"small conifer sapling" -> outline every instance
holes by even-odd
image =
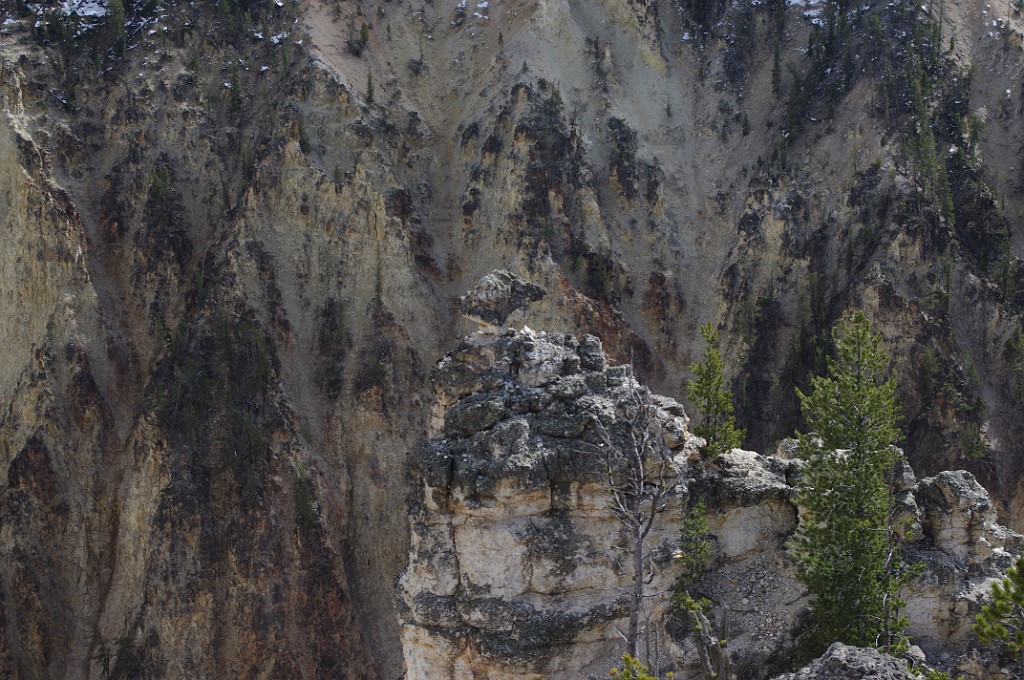
[[[705,439],[705,444],[701,449],[702,454],[711,459],[741,445],[745,431],[736,428],[731,394],[725,385],[722,359],[718,346],[718,334],[709,321],[701,327],[701,332],[706,344],[706,352],[702,361],[693,367],[695,379],[689,383],[689,396],[703,416],[700,424],[694,427],[694,433]]]

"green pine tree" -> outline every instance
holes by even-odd
[[[1005,578],[1001,582],[994,584],[992,591],[993,602],[983,606],[982,611],[975,619],[974,629],[983,645],[997,642],[1004,643],[1009,651],[1019,657],[1018,678],[1024,678],[1024,556],[1019,556],[1008,570]]]
[[[125,8],[122,0],[110,0],[108,4],[108,23],[113,39],[112,49],[117,57],[124,53],[126,45],[126,35],[125,31],[126,19]]]
[[[720,631],[714,629],[708,615],[712,602],[704,598],[694,598],[689,589],[698,582],[704,572],[712,547],[710,528],[706,518],[706,506],[703,498],[690,509],[683,521],[677,555],[682,567],[673,588],[672,603],[676,614],[690,624],[704,677],[722,680],[732,677],[730,658],[725,649],[725,642]]]
[[[704,572],[708,557],[711,552],[713,545],[709,538],[711,534],[709,525],[707,521],[705,500],[701,498],[689,511],[683,520],[680,533],[680,542],[677,549],[677,553],[682,567],[675,585],[677,591],[684,591],[694,585]]]
[[[817,628],[814,642],[822,649],[834,641],[895,651],[905,644],[905,621],[899,614],[899,591],[911,574],[902,562],[894,522],[893,474],[902,461],[902,453],[894,445],[900,435],[895,379],[887,377],[888,359],[864,314],[858,311],[841,320],[833,332],[837,356],[828,360],[829,376],[812,378],[810,395],[797,391],[805,420],[812,433],[800,436],[799,454],[806,462],[797,491],[797,502],[805,511],[796,536],[794,553],[800,578],[808,588]]]
[[[706,352],[702,361],[693,367],[695,379],[689,382],[689,397],[702,415],[702,420],[694,429],[694,433],[704,438],[706,442],[700,452],[707,457],[712,458],[741,445],[746,430],[736,429],[731,394],[725,385],[722,359],[718,347],[718,334],[709,321],[701,327],[701,332],[706,344]]]

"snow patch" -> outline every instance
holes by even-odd
[[[101,17],[106,16],[108,12],[106,0],[66,0],[61,7],[62,11],[68,14],[75,14],[80,17]]]
[[[788,6],[805,8],[802,14],[803,18],[808,21],[813,25],[818,26],[822,26],[822,16],[824,0],[788,0]]]

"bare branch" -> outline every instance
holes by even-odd
[[[645,635],[644,649],[650,649],[652,631],[650,614],[642,604],[666,592],[648,593],[646,589],[657,573],[652,550],[648,548],[647,541],[656,524],[658,516],[669,507],[669,499],[677,484],[677,476],[658,421],[658,409],[652,400],[650,391],[637,383],[630,372],[626,378],[627,394],[617,405],[617,418],[607,423],[595,417],[591,423],[603,458],[609,501],[609,508],[629,537],[632,575],[629,606],[629,627],[624,637],[627,643],[627,653],[636,658],[641,635]]]

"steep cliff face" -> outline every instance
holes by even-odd
[[[41,84],[24,73],[39,53],[30,51],[20,64],[4,61],[3,188],[5,231],[13,247],[4,249],[4,375],[5,405],[0,427],[5,474],[2,490],[2,671],[5,677],[216,676],[221,674],[258,677],[377,677],[352,601],[338,529],[341,502],[321,503],[318,498],[344,498],[351,491],[346,472],[313,447],[282,383],[287,371],[278,353],[272,303],[263,322],[247,301],[246,275],[259,282],[254,291],[275,290],[266,252],[224,232],[208,238],[199,253],[192,228],[201,197],[183,190],[193,155],[175,165],[161,148],[129,151],[109,174],[94,175],[75,165],[87,147],[77,135],[111,134],[118,126],[69,128],[31,110]],[[79,209],[62,185],[83,190],[106,183],[113,212],[99,212],[96,202]],[[69,144],[58,147],[76,176],[59,176],[51,147],[57,134]],[[337,328],[327,325],[324,354],[336,352]],[[128,190],[120,182],[148,178],[148,189]],[[128,100],[118,115],[144,115]],[[187,119],[188,107],[171,107]]]
[[[110,578],[102,552],[109,543],[113,485],[108,484],[111,410],[99,388],[86,349],[100,337],[96,316],[96,298],[84,261],[85,233],[71,197],[53,181],[50,156],[35,143],[18,67],[5,60],[0,67],[0,168],[0,218],[8,244],[0,258],[5,285],[0,298],[0,314],[3,318],[0,382],[5,398],[0,424],[0,463],[5,471],[0,500],[3,614],[0,624],[5,633],[0,669],[7,676],[56,677],[88,661],[88,647],[81,642],[99,605],[99,589],[83,594],[77,586],[83,573],[92,574],[98,583]]]
[[[410,554],[400,583],[407,678],[555,678],[601,677],[619,659],[632,574],[628,532],[612,511],[598,422],[614,429],[617,409],[628,402],[633,383],[625,367],[608,367],[597,339],[524,331],[472,336],[441,361],[433,374],[435,423],[431,437],[412,455]],[[671,587],[680,567],[672,560],[687,500],[704,499],[715,548],[695,591],[707,599],[739,678],[767,678],[792,663],[809,615],[807,598],[786,548],[799,520],[791,479],[799,473],[800,461],[754,453],[736,449],[710,462],[701,460],[679,404],[655,396],[665,442],[676,451],[677,497],[657,519],[649,544],[655,557],[646,593],[643,639],[652,641],[651,662],[689,677],[700,677],[699,654],[687,622],[670,607]],[[986,592],[1024,546],[1024,538],[998,524],[988,495],[968,471],[947,472],[917,481],[908,467],[898,485],[900,507],[908,526],[907,560],[921,564],[922,574],[905,588],[908,635],[934,662],[964,659],[973,638],[972,625]],[[841,662],[826,656],[818,665]]]
[[[617,358],[630,357],[642,376],[662,391],[679,396],[687,367],[700,353],[698,326],[707,319],[720,324],[751,445],[762,449],[791,434],[799,419],[794,389],[823,367],[832,323],[851,305],[869,310],[897,362],[908,429],[907,454],[922,472],[967,466],[984,480],[1016,523],[1018,420],[1019,297],[1016,240],[1022,209],[1015,181],[1019,163],[1006,151],[1023,141],[1015,76],[1023,66],[1020,15],[970,1],[934,7],[819,2],[787,8],[778,3],[702,3],[502,3],[501,7],[384,8],[373,22],[340,7],[337,24],[369,25],[366,49],[357,56],[322,11],[307,15],[314,52],[336,76],[364,96],[372,76],[376,103],[424,123],[419,159],[438,159],[442,172],[398,172],[411,187],[410,215],[430,233],[436,287],[459,295],[483,273],[498,266],[517,268],[553,290],[565,287],[590,299],[587,305],[561,305],[531,321],[537,327],[597,333]],[[437,76],[447,77],[438,97]]]
[[[849,305],[866,307],[885,336],[903,386],[909,457],[923,474],[966,465],[994,492],[993,501],[1019,529],[1022,356],[1019,278],[1021,99],[1021,16],[971,0],[917,6],[889,3],[576,2],[266,2],[126,2],[124,26],[58,11],[72,4],[18,2],[0,8],[0,220],[6,236],[0,259],[0,476],[4,505],[0,669],[16,676],[98,677],[97,652],[121,644],[154,677],[228,669],[276,674],[389,674],[404,662],[393,587],[409,551],[404,463],[430,425],[430,368],[471,326],[456,316],[455,300],[486,272],[506,267],[549,292],[525,314],[533,327],[599,336],[614,362],[632,360],[642,380],[679,399],[687,367],[702,352],[697,327],[709,319],[720,327],[751,447],[766,450],[796,425],[794,391],[824,361],[831,322]],[[297,603],[323,599],[331,605],[311,619]]]

